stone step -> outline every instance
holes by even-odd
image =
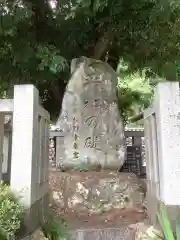
[[[110,228],[92,229],[79,229],[71,232],[69,236],[68,238],[67,236],[67,240],[134,240],[135,238],[135,230],[131,228],[127,227],[123,227],[119,228]]]
[[[68,237],[64,240],[135,240],[150,239],[154,239],[159,240],[164,239],[161,231],[159,227],[156,226],[156,228],[148,223],[148,221],[144,221],[146,222],[141,222],[134,224],[133,224],[126,226],[122,226],[118,228],[111,228],[83,229],[78,229],[70,233],[69,232],[69,237]]]
[[[148,223],[148,221],[144,221],[146,222],[141,222],[134,224],[132,224],[115,228],[116,227],[106,228],[81,228],[74,230],[69,231],[68,235],[65,237],[60,237],[61,240],[132,240],[153,239],[160,240],[164,239],[162,233],[159,228],[155,228]],[[48,240],[44,235],[41,229],[37,229],[32,235],[27,237],[21,240]]]

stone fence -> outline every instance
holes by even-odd
[[[138,175],[144,175],[146,172],[145,150],[144,141],[144,129],[142,128],[126,128],[125,131],[126,142],[127,148],[127,159],[123,167],[123,171],[129,172],[133,172]],[[50,135],[49,150],[49,158],[50,166],[53,167],[57,167],[59,161],[60,155],[60,145],[62,141],[63,143],[64,134],[63,132],[56,130],[50,130],[49,137]]]
[[[144,111],[145,146],[147,183],[147,204],[149,216],[152,223],[155,224],[157,220],[157,213],[159,205],[162,203],[166,205],[172,225],[175,226],[176,215],[180,213],[179,207],[180,203],[179,185],[180,179],[180,97],[179,82],[161,82],[156,86],[154,98],[151,106]]]
[[[48,173],[49,175],[49,161],[48,157],[49,141],[49,131],[50,115],[39,103],[39,91],[32,85],[14,85],[14,99],[1,99],[0,102],[0,174],[0,180],[3,180],[9,183],[12,191],[19,194],[22,202],[25,206],[28,214],[25,222],[28,227],[27,230],[30,231],[39,223],[40,218],[42,218],[48,208],[49,180]]]
[[[28,226],[32,226],[36,224],[41,216],[43,216],[48,208],[48,178],[49,160],[52,166],[57,166],[59,159],[59,149],[60,145],[63,140],[63,133],[56,131],[49,131],[49,124],[50,118],[48,113],[43,109],[39,103],[39,96],[38,91],[33,85],[19,85],[14,87],[14,99],[10,100],[4,99],[0,100],[0,179],[8,178],[11,187],[14,192],[21,190],[21,199],[29,211],[29,219]],[[139,175],[143,173],[143,165],[146,164],[147,182],[147,197],[148,201],[147,205],[150,218],[153,223],[156,221],[156,216],[159,204],[162,202],[167,206],[170,213],[170,219],[175,220],[175,215],[179,212],[180,200],[179,188],[178,184],[180,180],[180,95],[178,82],[167,82],[161,83],[156,87],[153,105],[144,111],[144,129],[135,130],[133,129],[126,129],[125,134],[127,141],[127,159],[123,167],[123,171],[132,171]],[[13,115],[13,119],[12,130],[7,120],[6,115]],[[142,161],[144,154],[144,138],[145,140],[145,151],[146,161]],[[49,146],[49,139],[50,141],[50,149]]]

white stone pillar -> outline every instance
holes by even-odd
[[[61,168],[62,166],[63,168],[63,163],[66,156],[65,155],[65,147],[64,140],[64,136],[62,135],[63,136],[56,137],[56,166]]]
[[[4,135],[4,113],[0,113],[0,180],[2,180],[2,172],[3,156],[3,151]]]
[[[45,140],[44,155],[44,176],[43,180],[48,182],[49,185],[49,123],[46,119],[45,124]]]
[[[2,169],[2,173],[5,174],[8,172],[8,155],[9,151],[8,153],[9,145],[9,132],[5,131],[4,134],[4,139],[3,154],[3,158]]]
[[[157,128],[158,150],[159,173],[160,185],[160,200],[167,205],[180,205],[180,190],[179,186],[180,180],[180,106],[179,83],[177,82],[166,82],[162,83],[159,83],[156,89],[155,94],[156,119]]]
[[[147,179],[149,183],[153,180],[153,161],[153,153],[152,136],[152,127],[151,123],[152,119],[152,114],[154,113],[154,109],[150,107],[144,111],[144,130],[145,144],[145,148],[146,166],[146,173]]]
[[[39,132],[39,148],[38,153],[39,151],[38,167],[38,184],[41,184],[43,181],[44,175],[43,177],[44,173],[44,160],[45,162],[44,155],[44,149],[45,135],[44,137],[45,131],[44,133],[45,129],[45,120],[42,116],[40,117],[39,118],[38,128]]]
[[[37,177],[38,176],[37,171],[38,167],[37,162],[39,144],[38,137],[38,115],[39,97],[38,90],[32,85],[16,85],[14,88],[14,101],[12,139],[12,149],[11,172],[11,187],[15,192],[19,191],[22,198],[21,198],[23,203],[28,209],[36,200],[36,184],[38,180]]]

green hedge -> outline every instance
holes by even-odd
[[[23,215],[24,211],[24,208],[22,204],[20,204],[19,199],[14,196],[10,190],[10,189],[8,186],[1,182],[0,185],[0,239],[5,239],[14,238],[14,237],[16,233],[20,228]]]

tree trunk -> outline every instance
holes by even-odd
[[[48,112],[49,112],[51,116],[51,120],[55,123],[61,111],[62,106],[62,102],[64,94],[66,88],[67,82],[64,82],[62,79],[56,82],[51,83],[48,89],[48,94],[47,98],[43,103],[43,105]],[[43,93],[42,94],[43,96]]]

